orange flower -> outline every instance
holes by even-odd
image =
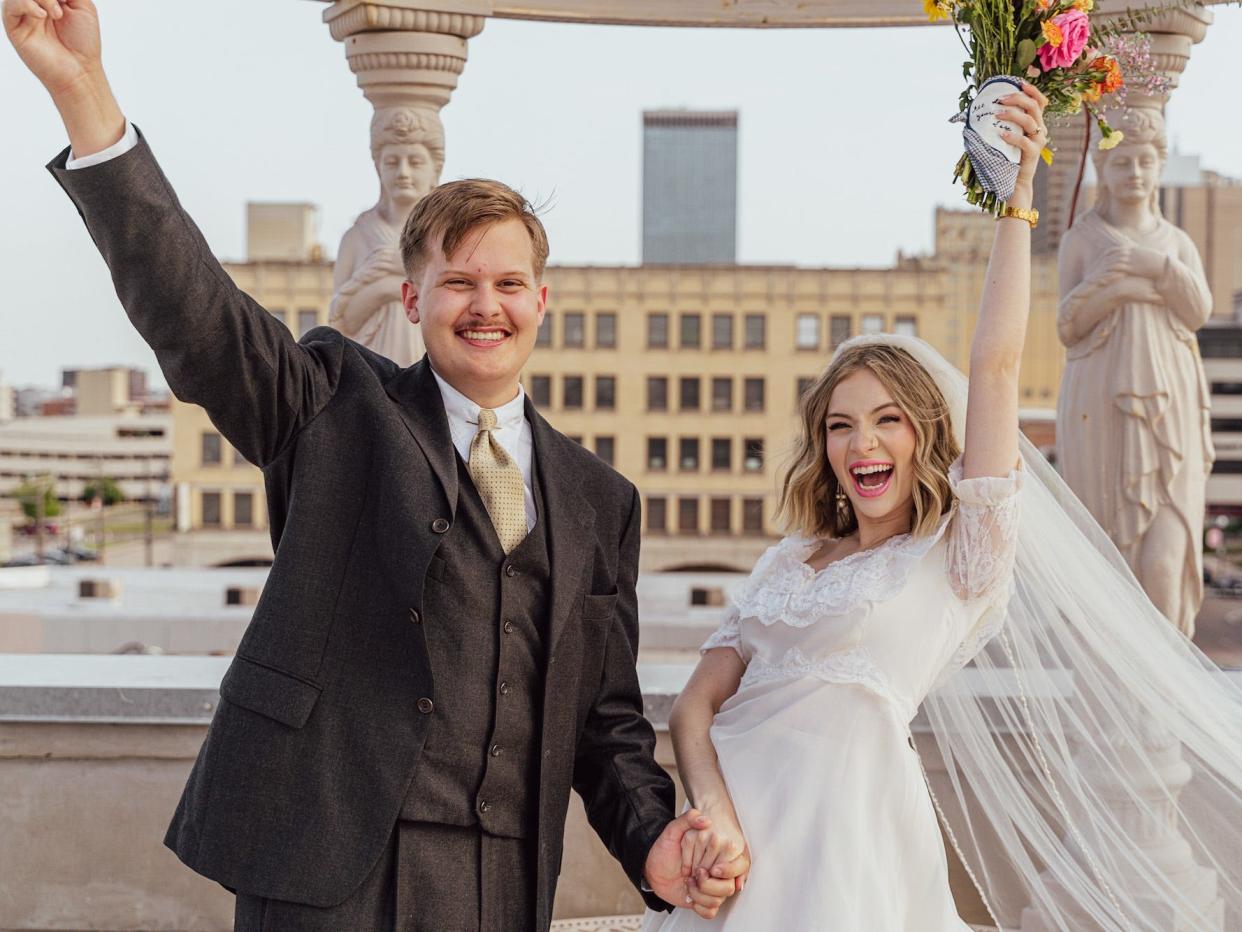
[[[1073,0],[1072,4],[1074,8],[1087,13],[1092,11],[1094,4],[1094,0]]]
[[[1046,21],[1041,24],[1043,34],[1049,44],[1055,48],[1060,46],[1063,41],[1063,34],[1059,25],[1051,21]]]
[[[1036,6],[1039,11],[1047,11],[1052,5],[1054,0],[1037,0]]]
[[[1101,56],[1092,63],[1093,71],[1103,69],[1105,73],[1100,82],[1103,93],[1112,93],[1120,89],[1125,83],[1120,64],[1116,59],[1108,56]]]
[[[1089,103],[1095,103],[1101,98],[1103,90],[1101,84],[1096,83],[1082,93],[1083,100]]]

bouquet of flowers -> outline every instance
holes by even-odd
[[[1085,111],[1099,125],[1101,148],[1112,148],[1122,141],[1123,133],[1110,127],[1103,114],[1104,107],[1123,104],[1126,84],[1142,83],[1147,94],[1167,90],[1168,79],[1152,67],[1149,38],[1136,30],[1159,13],[1189,4],[1177,2],[1125,13],[1102,25],[1092,22],[1094,0],[922,0],[930,22],[950,18],[969,57],[963,65],[963,75],[970,83],[959,99],[960,113],[952,119],[964,123],[965,152],[955,166],[954,177],[964,185],[968,202],[997,214],[1011,195],[1020,157],[1019,150],[1003,141],[998,132],[1017,128],[995,119],[996,101],[1021,86],[1023,78],[1036,86],[1049,99],[1045,114],[1065,116]],[[1043,159],[1051,165],[1052,149],[1044,148]]]

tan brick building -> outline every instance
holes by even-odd
[[[778,531],[773,522],[782,459],[793,437],[797,399],[802,388],[823,370],[836,343],[856,333],[886,331],[916,334],[932,343],[960,368],[966,368],[994,223],[979,213],[941,210],[936,213],[936,249],[931,257],[900,257],[892,267],[851,269],[754,266],[548,267],[549,311],[522,383],[552,424],[598,453],[639,486],[644,502],[644,570],[690,567],[746,568]],[[231,450],[199,408],[175,402],[173,472],[178,501],[179,563],[214,564],[269,556],[261,475]],[[258,261],[225,265],[236,282],[298,334],[326,321],[331,294],[331,264],[308,257],[302,261]],[[1055,335],[1056,277],[1052,259],[1035,260],[1033,310],[1021,387],[1024,407],[1053,409],[1063,356]]]

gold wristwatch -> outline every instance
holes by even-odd
[[[1033,231],[1037,226],[1039,215],[1038,209],[1032,208],[1019,208],[1005,205],[998,216],[998,219],[1009,217],[1020,219],[1028,222]]]

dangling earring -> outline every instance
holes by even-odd
[[[835,502],[838,512],[843,514],[848,513],[849,507],[849,501],[841,486],[838,486],[835,497]]]

